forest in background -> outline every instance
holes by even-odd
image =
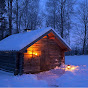
[[[0,40],[4,39],[5,38],[10,35],[22,32],[25,30],[23,29],[29,29],[34,30],[43,28],[47,27],[51,27],[55,29],[67,43],[71,46],[72,49],[73,50],[65,54],[68,55],[83,55],[83,54],[87,55],[88,53],[88,1],[86,0],[76,1],[78,0],[0,0]]]

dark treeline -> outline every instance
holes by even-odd
[[[58,33],[59,34],[60,34],[62,38],[64,38],[67,43],[71,46],[72,50],[71,52],[66,53],[66,55],[77,55],[88,54],[88,7],[87,3],[88,4],[87,0],[81,1],[80,2],[76,0],[46,0],[44,4],[41,5],[41,2],[44,0],[0,0],[0,40],[4,39],[5,38],[10,35],[22,32],[25,30],[23,29],[29,29],[33,30],[45,27],[51,27],[55,29]]]
[[[76,48],[78,47],[73,48],[70,52],[66,52],[65,55],[67,56],[72,55],[70,56],[76,55],[88,55],[88,50],[88,46],[86,46],[87,49],[85,49],[84,54],[83,53],[83,48]]]

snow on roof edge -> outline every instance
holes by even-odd
[[[50,31],[50,30],[53,31],[65,45],[67,47],[68,50],[71,50],[70,46],[65,41],[52,27],[47,27],[48,28],[38,29],[38,30],[33,30],[32,32],[29,33],[18,33],[18,34],[14,34],[0,41],[0,43],[2,43],[2,44],[0,44],[0,45],[3,45],[3,40],[5,44],[4,44],[4,46],[0,47],[0,51],[19,51],[24,48],[24,47],[31,43],[40,37],[41,36],[48,32],[48,31]],[[24,43],[24,45],[23,46],[19,47],[19,45],[18,45],[19,49],[16,50],[16,49],[13,49],[13,47],[9,47],[9,48],[5,49],[5,47],[4,46],[8,45],[7,43],[9,43],[13,41],[10,38],[13,38],[14,37],[14,38],[17,38],[15,41],[17,41],[17,39],[19,39],[19,38],[17,38],[17,35],[19,37],[21,36],[21,37],[26,37],[24,35],[27,35],[28,37],[30,37],[30,38],[27,39],[27,43],[26,44],[23,42],[22,43]],[[31,37],[30,37],[30,33],[33,33],[33,32],[36,33],[36,36],[35,35],[32,35],[32,37],[34,36],[34,38],[31,39]],[[11,40],[8,42],[5,41],[7,39],[8,40],[8,38]],[[28,42],[28,39],[31,39],[31,41]],[[40,30],[42,30],[40,31]],[[38,33],[39,32],[39,34]],[[38,36],[36,37],[36,36]],[[25,40],[25,38],[24,39]],[[22,44],[20,43],[20,44]],[[17,44],[16,44],[17,45]],[[24,46],[25,45],[25,46]],[[10,48],[10,49],[9,49]]]

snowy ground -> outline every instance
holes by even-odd
[[[79,69],[72,72],[69,71],[65,72],[66,73],[59,78],[55,80],[57,80],[57,84],[61,87],[88,87],[88,56],[69,56],[67,57],[66,58],[66,64],[72,64],[70,65],[80,66],[77,68]]]
[[[66,71],[66,68],[62,69],[64,68],[59,68],[53,69],[51,70],[46,72],[42,72],[38,74],[32,75],[34,74],[25,74],[21,76],[14,76],[13,74],[2,71],[0,71],[0,87],[88,87],[88,56],[66,56],[66,60],[65,62],[68,66],[68,64],[74,66],[72,67],[77,67],[77,68],[70,70]]]

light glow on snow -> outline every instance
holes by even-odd
[[[73,71],[79,70],[79,66],[69,65],[63,65],[60,67],[56,66],[55,69],[55,70],[58,69],[62,69],[66,71],[75,72]]]
[[[65,68],[65,71],[69,71],[74,72],[76,69],[77,71],[79,66],[69,65],[68,67],[68,64]]]
[[[66,56],[65,61],[65,62],[67,65],[63,65],[60,67],[57,66],[55,69],[51,69],[51,70],[45,72],[41,72],[37,74],[27,74],[15,76],[11,73],[6,72],[2,71],[0,71],[0,87],[67,87],[65,88],[72,87],[81,87],[85,88],[85,87],[87,88],[88,86],[88,55],[83,55],[85,56]],[[73,71],[75,72],[69,71],[65,71],[65,69],[68,65],[69,64],[70,64],[71,68],[75,70]],[[72,66],[74,67],[78,67],[76,69],[72,68]]]

